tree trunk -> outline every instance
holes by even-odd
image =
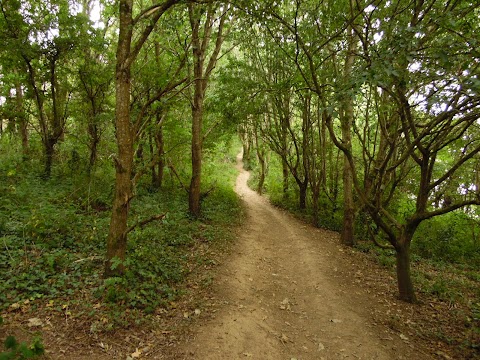
[[[306,208],[306,201],[307,195],[308,181],[303,182],[305,183],[298,183],[299,189],[299,209],[301,210],[305,210]]]
[[[107,241],[106,257],[104,273],[104,277],[119,276],[124,273],[124,263],[127,245],[127,224],[129,205],[132,195],[132,184],[131,180],[133,160],[133,141],[131,132],[130,113],[130,85],[131,73],[128,58],[130,51],[132,31],[132,12],[133,0],[120,0],[120,28],[117,52],[116,77],[116,135],[118,151],[118,156],[115,160],[116,175],[115,182],[115,190],[112,213]],[[114,258],[120,260],[120,264],[113,269]]]
[[[52,167],[55,148],[55,145],[57,141],[53,138],[49,136],[48,135],[44,142],[45,159],[44,162],[44,175],[43,175],[46,179],[50,178],[51,174]]]
[[[152,188],[158,188],[158,180],[156,168],[157,164],[154,161],[156,149],[154,147],[153,143],[153,139],[154,135],[151,133],[149,133],[149,146],[150,158],[153,163],[150,169],[151,171],[151,184]]]
[[[265,154],[266,152],[263,147],[258,135],[258,125],[255,124],[254,133],[255,146],[258,160],[260,166],[259,177],[257,188],[257,193],[261,195],[263,193],[263,189],[265,180],[266,172],[266,163]]]
[[[211,34],[215,21],[215,10],[212,4],[206,8],[206,17],[203,26],[202,40],[200,36],[201,18],[204,13],[205,8],[198,9],[193,3],[189,3],[188,8],[190,23],[192,31],[192,48],[193,62],[194,92],[192,104],[192,144],[191,148],[192,162],[192,175],[189,190],[189,213],[195,217],[199,217],[201,210],[201,179],[203,138],[202,129],[204,98],[209,78],[218,60],[220,51],[224,40],[223,32],[226,16],[224,12],[220,17],[216,36],[216,40],[213,51],[210,55],[206,67],[205,62],[206,52],[211,38]]]
[[[341,236],[341,243],[351,246],[355,244],[354,231],[355,211],[353,197],[353,176],[351,168],[346,155],[344,155],[343,181],[344,207],[343,226]],[[341,119],[342,137],[343,143],[349,153],[352,151],[351,136],[351,129],[354,118],[354,106],[352,97],[348,92],[344,95],[343,111],[343,115]],[[355,56],[356,42],[351,24],[348,29],[348,50],[345,62],[345,71],[344,76],[347,84],[351,76]]]
[[[242,143],[243,152],[242,159],[243,162],[246,166],[248,168],[250,161],[250,145],[246,137],[245,138],[245,139]]]
[[[192,142],[191,155],[192,173],[189,191],[189,212],[195,217],[199,217],[201,209],[200,199],[201,191],[201,180],[202,158],[202,132],[203,98],[201,94],[195,94],[194,104],[192,108]]]
[[[202,135],[203,107],[204,93],[206,85],[203,72],[205,51],[200,44],[199,34],[200,18],[194,18],[194,9],[193,5],[189,5],[189,9],[192,32],[192,48],[194,64],[193,66],[194,86],[194,91],[193,100],[191,108],[192,112],[192,132],[191,155],[192,174],[189,189],[189,213],[195,217],[199,217],[201,209],[200,199],[201,191],[202,150],[202,145],[203,139]]]
[[[403,235],[400,239],[396,248],[396,267],[399,296],[401,300],[411,303],[415,303],[417,301],[411,276],[410,269],[410,241],[412,240],[407,238],[407,235]]]
[[[89,167],[89,173],[94,166],[96,162],[98,145],[100,141],[100,137],[97,124],[91,123],[88,127],[88,132],[90,136],[90,146]]]
[[[161,188],[163,183],[164,169],[165,166],[164,151],[163,126],[161,124],[157,130],[155,136],[155,141],[157,149],[158,161],[155,181],[153,185],[157,188]]]
[[[257,148],[258,162],[259,160],[260,170],[258,184],[257,189],[257,193],[261,195],[263,193],[263,189],[265,180],[266,166],[265,156],[262,152],[262,151]]]
[[[24,160],[28,157],[28,152],[29,152],[27,120],[24,110],[23,105],[24,100],[23,99],[23,90],[21,86],[20,82],[16,82],[15,86],[16,90],[16,102],[18,117],[18,125],[22,143],[22,152]]]
[[[341,235],[341,242],[346,245],[351,246],[355,244],[354,230],[355,212],[353,196],[353,176],[351,168],[346,155],[344,155],[343,176],[343,200],[344,198],[343,225]],[[348,114],[342,122],[342,129],[343,141],[346,147],[351,151],[351,125],[350,116]]]
[[[284,196],[287,196],[287,194],[289,186],[289,182],[288,180],[289,176],[289,172],[288,165],[285,159],[282,156],[282,167],[283,185],[283,192]]]

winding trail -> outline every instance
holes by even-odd
[[[388,327],[376,323],[370,315],[379,300],[375,295],[363,290],[361,284],[355,288],[343,284],[337,274],[341,272],[343,264],[341,257],[342,249],[338,244],[335,233],[314,228],[273,207],[263,198],[247,187],[249,173],[243,170],[240,154],[236,165],[240,172],[236,185],[236,191],[246,203],[248,219],[233,252],[221,267],[216,286],[221,305],[214,314],[213,318],[199,325],[194,335],[186,345],[185,359],[222,359],[386,359],[430,359],[409,341],[400,337]]]

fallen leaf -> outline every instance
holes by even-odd
[[[37,318],[31,318],[29,319],[28,320],[28,326],[31,327],[38,327],[43,325],[43,323],[41,319]]]
[[[200,315],[201,314],[201,310],[199,309],[195,309],[194,313],[196,314],[194,315]]]
[[[407,341],[409,340],[408,337],[401,333],[399,336],[402,340]]]
[[[320,343],[318,345],[318,351],[322,351],[326,349],[325,348],[324,344]]]
[[[130,355],[133,358],[138,358],[140,357],[142,353],[140,349],[139,351],[138,347],[135,352]]]

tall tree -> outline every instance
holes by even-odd
[[[69,2],[65,0],[33,2],[23,7],[20,1],[10,0],[2,3],[1,8],[4,24],[4,41],[11,54],[18,60],[17,66],[22,63],[21,69],[26,69],[27,76],[25,82],[36,106],[38,126],[44,149],[44,176],[50,177],[56,144],[63,138],[68,114],[68,106],[72,89],[69,77],[73,64],[73,55],[79,42],[79,31],[85,20],[81,15],[72,13]]]
[[[358,82],[368,81],[376,103],[375,110],[379,140],[372,143],[367,136],[360,136],[363,151],[372,162],[364,181],[360,181],[358,167],[353,153],[338,139],[332,122],[328,123],[330,133],[336,144],[344,152],[353,170],[355,187],[361,201],[374,222],[384,233],[389,244],[396,251],[398,288],[401,299],[410,302],[417,301],[410,273],[410,246],[415,233],[422,221],[474,204],[480,204],[480,193],[473,180],[466,187],[465,179],[460,176],[462,169],[473,169],[475,165],[474,159],[480,151],[480,143],[477,136],[480,113],[480,88],[477,81],[480,55],[477,50],[469,45],[478,35],[479,27],[471,22],[479,9],[464,3],[455,2],[442,5],[433,1],[426,9],[423,2],[407,2],[400,0],[382,6],[366,8],[364,12],[364,26],[357,32],[362,44],[362,54],[366,60],[365,71],[358,71]],[[393,199],[405,191],[415,204],[400,212]],[[442,207],[435,207],[438,198],[442,199]],[[476,66],[470,66],[472,58]],[[397,11],[401,8],[409,11]]]
[[[188,9],[192,38],[193,72],[193,97],[191,101],[192,117],[192,142],[191,146],[192,168],[192,174],[189,189],[189,210],[192,215],[196,217],[200,216],[201,206],[201,185],[202,163],[202,152],[204,136],[203,129],[204,104],[207,87],[210,77],[216,65],[219,58],[221,49],[225,39],[225,28],[228,17],[228,8],[218,4],[210,3],[206,5],[201,4],[189,3]],[[212,31],[214,36],[214,43],[211,47],[212,37]]]
[[[124,270],[123,262],[126,254],[127,240],[127,224],[129,209],[129,204],[133,196],[132,170],[133,166],[133,147],[135,134],[132,128],[130,115],[131,77],[131,68],[144,44],[162,15],[180,0],[166,0],[141,9],[137,15],[133,17],[134,5],[133,0],[119,0],[119,31],[116,55],[115,80],[115,96],[116,100],[115,111],[115,121],[118,152],[115,158],[115,167],[116,171],[114,196],[112,213],[107,241],[106,259],[104,272],[106,277],[122,274]],[[140,31],[138,37],[133,41],[133,29]],[[116,264],[112,261],[117,258],[120,263]]]

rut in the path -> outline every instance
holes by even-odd
[[[214,319],[199,327],[182,357],[188,359],[345,359],[426,359],[430,358],[414,350],[412,345],[404,342],[389,330],[375,324],[368,317],[368,308],[375,306],[373,298],[362,291],[346,288],[334,278],[339,250],[335,243],[327,239],[333,234],[305,225],[279,210],[274,208],[265,200],[247,187],[249,173],[243,170],[240,159],[238,165],[239,173],[235,190],[244,199],[248,212],[248,220],[232,255],[225,261],[217,280],[218,296],[220,305]]]

